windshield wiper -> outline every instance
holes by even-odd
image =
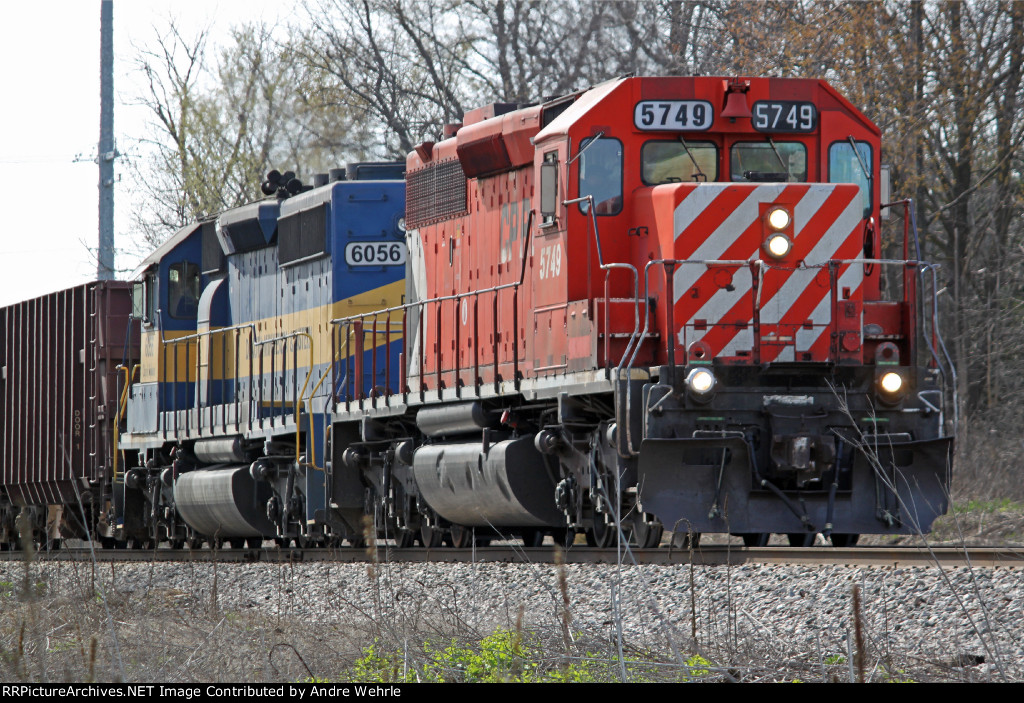
[[[866,180],[871,181],[871,176],[860,154],[855,141],[852,135],[848,136],[848,140],[851,146],[859,164],[865,176]]]
[[[600,139],[602,138],[605,132],[601,130],[584,146],[578,151],[576,155],[569,159],[566,163],[567,166],[572,164],[576,160],[582,156],[584,152],[588,149]]]
[[[766,135],[767,141],[775,154],[780,164],[785,171],[787,180],[793,176],[788,164],[784,161],[773,140],[770,135]]]
[[[704,183],[708,181],[706,174],[704,174],[688,147],[684,137],[680,134],[679,140],[685,151],[691,160],[697,172],[696,174],[691,174],[696,182],[700,182],[700,178],[703,178]]]

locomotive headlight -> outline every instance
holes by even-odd
[[[783,234],[774,234],[768,238],[765,245],[767,252],[775,258],[780,259],[786,256],[792,248],[792,244],[788,237]]]
[[[880,377],[879,382],[879,386],[882,391],[891,396],[898,394],[903,389],[903,379],[899,373],[895,372],[887,372]]]
[[[689,389],[694,393],[701,396],[706,395],[712,391],[717,383],[714,375],[710,370],[703,368],[695,368],[689,372],[686,378],[686,383]]]
[[[782,230],[789,226],[791,220],[789,212],[785,209],[780,207],[777,207],[772,209],[768,212],[767,219],[769,226],[775,230]]]

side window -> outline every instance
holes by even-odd
[[[170,265],[168,279],[168,311],[171,317],[178,319],[191,319],[197,317],[200,282],[200,275],[199,266],[191,262],[184,261]]]
[[[146,323],[153,324],[156,319],[157,301],[157,277],[155,271],[148,272],[144,279],[144,319]]]
[[[542,219],[542,226],[554,224],[557,209],[558,191],[558,165],[557,158],[559,154],[555,151],[545,153],[541,167],[540,192],[540,208]]]
[[[641,152],[641,175],[644,185],[655,185],[675,182],[706,181],[716,181],[718,176],[718,149],[713,142],[699,141],[682,143],[678,140],[650,140],[644,143]]]
[[[849,141],[833,143],[829,148],[828,169],[828,181],[834,183],[852,183],[860,186],[864,218],[870,217],[872,210],[872,190],[869,175],[873,169],[871,145],[866,142],[856,142],[856,152]]]
[[[620,141],[613,138],[600,138],[595,141],[587,138],[581,142],[579,161],[579,197],[593,195],[596,215],[615,215],[622,211],[623,163],[623,149]],[[588,213],[588,204],[584,202],[579,204],[581,212]]]
[[[733,145],[730,156],[730,173],[732,181],[747,182],[805,182],[807,178],[807,158],[805,145],[798,142],[760,142],[741,142]]]

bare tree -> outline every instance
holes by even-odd
[[[155,245],[184,223],[192,213],[205,207],[204,198],[195,192],[196,174],[195,150],[192,144],[194,125],[199,119],[197,104],[200,93],[200,82],[206,69],[205,65],[208,30],[204,30],[192,37],[184,37],[172,23],[164,32],[158,33],[152,47],[135,47],[138,53],[137,66],[145,78],[147,91],[137,102],[150,110],[155,134],[139,141],[152,155],[147,161],[130,161],[132,175],[145,193],[135,217],[147,244]]]
[[[402,157],[421,141],[434,137],[441,124],[461,118],[463,98],[459,56],[468,50],[453,27],[446,27],[450,6],[423,1],[315,0],[307,5],[308,27],[292,50],[304,64],[303,91],[319,97],[320,104],[334,106],[362,115],[363,128],[375,136],[377,156]]]
[[[289,55],[281,53],[266,25],[244,25],[233,28],[225,47],[212,58],[207,29],[185,37],[172,19],[147,47],[137,47],[137,68],[145,79],[146,91],[138,102],[150,111],[152,133],[140,141],[139,155],[131,163],[135,187],[143,194],[135,220],[147,244],[156,245],[181,225],[259,197],[260,176],[272,166],[284,161],[294,170],[300,151],[285,137],[295,132],[296,77]]]

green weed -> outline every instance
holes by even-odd
[[[960,503],[953,506],[953,512],[961,514],[981,512],[985,513],[1006,512],[1019,512],[1024,511],[1024,503],[1014,501],[1008,498],[994,500],[985,500],[971,499],[964,503]]]
[[[535,634],[500,629],[474,644],[451,639],[439,643],[427,641],[416,651],[401,651],[384,647],[378,642],[363,649],[363,654],[344,675],[352,681],[371,683],[410,683],[415,682],[454,683],[540,682],[547,683],[594,683],[619,681],[622,667],[617,659],[589,653],[577,660],[568,661],[545,654],[545,646]],[[631,683],[660,680],[657,670],[650,661],[631,658],[624,661],[627,678]],[[683,680],[695,680],[711,675],[714,664],[697,654],[686,659]]]
[[[686,660],[686,666],[689,667],[689,675],[692,677],[701,677],[706,676],[711,673],[709,668],[705,668],[713,666],[711,662],[699,655],[695,654]]]

